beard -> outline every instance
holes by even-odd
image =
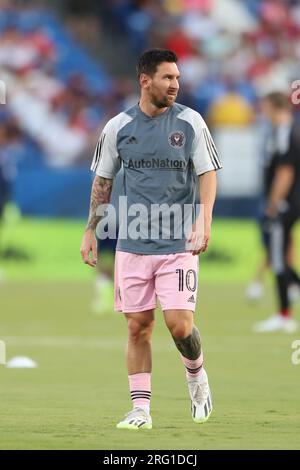
[[[175,100],[166,95],[167,96],[159,96],[156,94],[152,92],[151,95],[150,99],[152,103],[156,108],[161,109],[166,107],[170,107],[174,102]]]

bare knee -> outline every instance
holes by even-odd
[[[184,320],[179,323],[172,323],[168,325],[169,330],[173,338],[179,339],[183,339],[187,337],[191,334],[191,330],[192,328],[189,321],[184,321]]]
[[[174,309],[170,310],[165,310],[164,313],[165,322],[173,338],[181,340],[188,337],[191,333],[193,328],[194,322],[194,316],[192,311],[184,310],[179,310]]]
[[[154,325],[154,319],[145,320],[137,319],[133,317],[127,319],[128,327],[128,336],[130,340],[136,343],[139,342],[145,342],[150,341]]]

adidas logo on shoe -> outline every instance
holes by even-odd
[[[193,294],[187,301],[190,302],[195,303],[195,299]]]

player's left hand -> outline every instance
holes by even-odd
[[[207,250],[211,234],[211,221],[203,221],[198,218],[192,227],[192,231],[187,240],[187,242],[190,248],[188,251],[191,251],[193,255],[199,255]]]
[[[80,249],[81,256],[84,263],[92,267],[96,267],[97,263],[97,243],[95,235],[93,230],[91,229],[87,229],[84,233]],[[92,255],[92,257],[89,256]]]

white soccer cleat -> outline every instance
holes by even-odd
[[[119,429],[127,429],[131,430],[146,429],[152,429],[152,420],[150,415],[146,413],[143,409],[139,408],[134,408],[133,410],[126,414],[124,419],[115,426]]]
[[[208,378],[205,370],[202,371],[201,377],[196,380],[188,380],[188,386],[190,394],[191,400],[191,409],[192,415],[194,422],[199,423],[203,423],[207,421],[212,411],[212,401],[211,394],[208,382]]]
[[[256,301],[262,298],[264,293],[264,289],[263,284],[257,281],[255,281],[248,285],[247,289],[246,287],[245,295],[248,301]]]
[[[283,316],[279,314],[276,314],[263,321],[259,322],[254,325],[254,331],[258,333],[273,332],[279,331],[283,331],[287,333],[291,333],[295,332],[298,328],[298,322],[292,318]]]

